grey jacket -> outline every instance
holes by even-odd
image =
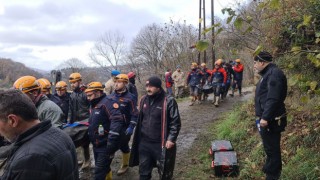
[[[62,111],[59,106],[52,101],[46,96],[45,95],[41,95],[41,96],[37,103],[36,101],[36,106],[38,114],[38,117],[40,121],[50,120],[51,121],[53,126],[56,127],[61,127],[64,121],[63,119],[64,115]]]

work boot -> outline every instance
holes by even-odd
[[[214,96],[213,101],[210,103],[214,104],[216,100],[216,96]]]
[[[189,106],[193,106],[195,101],[195,97],[192,97],[191,102],[189,105]]]
[[[232,89],[232,93],[228,95],[230,95],[232,97],[234,97],[234,89]]]
[[[91,162],[90,161],[90,153],[89,146],[85,147],[83,147],[83,151],[84,159],[83,163],[81,167],[81,169],[85,169],[90,167]]]
[[[216,96],[216,100],[214,105],[217,107],[219,106],[219,101],[220,97],[218,96]]]
[[[128,153],[123,153],[122,156],[122,163],[121,168],[117,171],[117,175],[119,176],[125,173],[125,171],[126,173],[129,167],[129,164],[130,152]]]
[[[112,180],[112,171],[110,170],[108,174],[106,176],[105,180]]]

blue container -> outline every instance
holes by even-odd
[[[260,126],[260,118],[256,119],[256,125],[258,129],[259,133],[261,131]]]

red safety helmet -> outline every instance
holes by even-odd
[[[131,78],[135,78],[135,73],[134,72],[130,72],[127,74],[129,79]]]

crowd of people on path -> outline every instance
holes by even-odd
[[[22,76],[14,82],[12,89],[0,91],[0,148],[6,146],[5,150],[1,148],[0,180],[14,179],[18,180],[37,179],[56,180],[60,179],[73,180],[79,179],[79,170],[91,167],[90,154],[94,155],[94,180],[112,180],[111,164],[116,152],[120,150],[122,155],[121,168],[116,172],[119,176],[127,172],[130,167],[139,166],[139,180],[151,180],[153,167],[157,167],[160,179],[169,180],[173,177],[177,147],[176,143],[181,127],[181,121],[177,103],[175,98],[182,98],[184,87],[188,86],[192,97],[191,104],[207,100],[208,94],[213,93],[212,103],[216,106],[226,97],[230,86],[233,90],[229,96],[233,97],[236,90],[242,95],[243,64],[239,58],[228,63],[219,58],[211,71],[203,62],[199,67],[197,63],[191,63],[191,70],[185,75],[180,66],[172,73],[170,68],[165,74],[165,85],[167,92],[162,88],[162,80],[157,76],[150,76],[145,83],[146,94],[138,100],[138,93],[135,83],[135,73],[122,74],[117,70],[111,71],[111,78],[104,85],[96,80],[84,86],[81,73],[73,73],[68,77],[72,92],[68,92],[68,86],[66,82],[60,81],[55,84],[55,93],[51,94],[51,83],[45,78],[36,79],[32,76]],[[260,133],[267,158],[263,170],[268,180],[279,179],[282,167],[280,145],[281,134],[286,125],[286,111],[284,103],[287,90],[287,80],[283,73],[272,61],[270,53],[262,51],[254,59],[254,70],[262,76],[257,86],[255,100],[255,106],[257,121],[261,128]],[[63,130],[80,126],[87,128],[81,143],[75,143],[74,137]],[[80,169],[76,150],[79,146],[83,151],[83,161]],[[133,134],[133,139],[131,148],[129,142]]]
[[[228,92],[231,86],[231,91],[230,96],[233,97],[236,90],[238,90],[241,97],[242,95],[242,84],[244,67],[239,58],[234,61],[225,62],[223,59],[219,59],[215,61],[214,68],[211,70],[207,67],[205,63],[201,63],[200,67],[195,61],[191,65],[191,69],[186,76],[179,65],[176,68],[176,70],[173,74],[169,68],[165,74],[165,78],[167,93],[168,94],[173,96],[173,90],[172,88],[174,85],[175,89],[174,93],[175,98],[181,98],[185,87],[188,87],[190,92],[191,100],[190,106],[194,105],[194,103],[200,104],[208,99],[208,95],[212,93],[214,95],[212,103],[218,108],[220,102],[227,97]]]
[[[158,167],[160,178],[165,179],[172,179],[175,162],[176,142],[181,126],[180,117],[177,104],[174,98],[165,94],[160,77],[152,76],[146,81],[146,95],[142,96],[138,107],[138,93],[135,83],[135,73],[122,74],[117,70],[112,70],[110,79],[104,85],[100,82],[91,82],[85,86],[82,82],[82,77],[80,73],[73,73],[68,77],[72,92],[68,92],[66,81],[60,81],[55,84],[55,93],[51,95],[51,83],[45,78],[37,79],[32,76],[23,76],[15,81],[12,89],[0,92],[0,147],[6,146],[6,152],[1,152],[3,160],[0,164],[0,180],[15,179],[79,179],[79,171],[91,167],[90,154],[94,155],[94,180],[112,180],[111,164],[116,151],[120,150],[122,154],[122,164],[116,175],[121,175],[127,172],[128,168],[139,165],[140,179],[151,179],[152,167]],[[85,126],[87,131],[83,136],[81,143],[76,143],[73,135],[67,133],[65,129],[79,127]],[[83,156],[83,162],[78,162],[76,148],[82,148]],[[129,142],[134,132],[132,148],[129,147]],[[92,144],[92,154],[90,150],[90,144]],[[79,169],[78,163],[83,164]]]

